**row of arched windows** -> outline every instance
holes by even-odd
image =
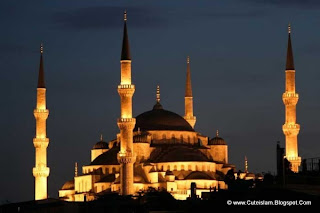
[[[195,163],[194,164],[180,165],[164,165],[158,166],[158,170],[163,171],[211,171],[213,170],[211,166],[209,165],[199,165]]]
[[[100,168],[102,169],[102,173],[105,174],[115,174],[117,170],[115,167],[110,167],[112,168],[107,167],[105,168]],[[85,174],[95,171],[96,169],[91,168],[93,169],[87,168],[89,169],[84,169],[84,174]]]
[[[196,136],[192,137],[189,136],[189,135],[186,137],[183,136],[183,134],[178,135],[172,134],[170,138],[167,137],[167,134],[162,134],[161,138],[157,138],[159,137],[155,134],[154,136],[153,134],[153,140],[158,141],[156,140],[161,140],[168,141],[168,140],[173,143],[190,143],[188,144],[192,143],[196,143],[197,142],[197,138]]]

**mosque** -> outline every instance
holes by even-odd
[[[65,183],[59,191],[59,197],[64,200],[73,201],[94,200],[96,195],[111,192],[118,192],[122,194],[135,194],[142,190],[146,190],[150,187],[168,191],[177,199],[185,199],[190,196],[191,183],[195,181],[198,195],[201,196],[201,192],[227,187],[223,180],[224,176],[228,170],[235,166],[228,164],[228,145],[219,135],[218,130],[215,137],[211,139],[195,131],[196,118],[193,113],[193,99],[191,83],[190,60],[188,56],[187,61],[185,99],[185,113],[183,117],[162,107],[160,100],[160,89],[157,85],[156,100],[154,106],[150,106],[150,110],[132,118],[132,98],[135,88],[131,83],[131,58],[125,13],[124,30],[121,58],[121,83],[118,87],[118,91],[121,98],[121,118],[117,120],[120,131],[113,140],[104,143],[102,136],[100,141],[93,145],[91,152],[91,163],[82,167],[82,175],[75,174],[73,179]],[[128,182],[128,178],[132,182],[126,184],[127,190],[123,189],[121,182]]]
[[[202,192],[229,188],[223,178],[230,169],[235,169],[234,165],[228,163],[228,146],[217,130],[215,137],[211,138],[195,131],[196,118],[193,113],[193,99],[191,81],[190,58],[186,59],[185,112],[184,117],[166,109],[160,102],[160,89],[157,85],[155,106],[150,106],[150,110],[142,113],[134,118],[132,114],[132,98],[136,87],[131,83],[131,59],[127,26],[127,16],[125,12],[122,49],[121,56],[121,80],[117,89],[121,102],[121,113],[117,123],[120,131],[111,141],[105,142],[102,137],[93,147],[91,151],[91,163],[82,167],[82,173],[78,175],[78,165],[75,166],[75,176],[64,184],[59,191],[59,198],[68,201],[87,201],[96,199],[100,195],[113,192],[123,195],[133,195],[151,188],[168,191],[177,199],[185,199],[191,196],[191,185],[196,186],[196,194],[201,197]],[[43,49],[41,45],[41,53],[38,86],[37,91],[37,106],[34,113],[36,120],[36,136],[33,141],[36,151],[35,167],[33,169],[33,174],[35,178],[35,200],[47,199],[47,178],[50,172],[46,161],[46,151],[49,141],[46,135],[46,120],[50,112],[46,107],[46,91],[42,58]],[[294,70],[293,61],[287,74],[288,82],[293,79]],[[246,160],[246,171],[241,178],[250,179],[255,178],[254,174],[248,172]],[[289,129],[297,126],[292,125],[295,119],[289,121],[284,132],[288,135]],[[291,157],[298,166],[297,151],[296,146]],[[286,83],[291,86],[285,94],[295,92],[291,83]],[[295,108],[287,114],[288,118],[295,115]],[[297,142],[292,133],[290,137],[293,145]],[[288,105],[288,97],[284,103]],[[291,52],[291,40],[290,47]]]

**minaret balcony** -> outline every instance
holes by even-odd
[[[136,156],[131,152],[119,152],[117,155],[118,162],[121,164],[123,164],[134,163],[136,159]]]
[[[291,136],[298,135],[298,134],[300,130],[300,125],[298,124],[284,124],[282,127],[283,131],[286,136]]]
[[[118,89],[135,89],[135,85],[131,84],[120,84],[119,86],[118,84]]]
[[[47,109],[34,109],[34,115],[36,119],[40,118],[41,119],[47,119],[49,114],[49,110]]]
[[[49,143],[49,138],[34,138],[33,141],[34,147],[37,148],[47,148]]]
[[[121,129],[133,129],[136,123],[136,119],[134,118],[119,118],[117,121],[118,127]]]
[[[298,101],[299,97],[299,94],[297,93],[290,93],[286,92],[284,93],[283,94],[282,99],[284,104],[287,105],[296,105]]]
[[[33,176],[36,177],[48,177],[50,172],[50,169],[44,165],[43,164],[39,164],[38,166],[33,168]]]
[[[120,84],[122,85],[118,85],[118,92],[120,96],[131,97],[132,97],[135,91],[135,85],[131,84]]]
[[[289,157],[285,156],[286,159],[292,163],[300,163],[301,161],[301,157],[291,157],[287,156]]]

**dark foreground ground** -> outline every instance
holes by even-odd
[[[32,201],[17,203],[7,204],[0,206],[0,213],[14,212],[39,213],[92,213],[101,213],[106,212],[110,213],[127,212],[143,213],[152,212],[212,212],[224,209],[229,212],[228,210],[241,210],[246,209],[250,210],[269,209],[279,208],[283,210],[304,209],[317,209],[320,205],[320,196],[313,193],[307,193],[277,186],[266,187],[244,190],[234,190],[214,192],[206,194],[206,200],[191,200],[181,201],[175,200],[168,192],[149,192],[142,196],[133,198],[120,196],[115,194],[104,195],[97,200],[89,202],[67,202],[55,199],[50,199],[39,201]],[[236,201],[243,201],[244,203],[237,204]],[[309,204],[307,205],[296,205],[298,204]],[[275,205],[270,205],[271,201]]]

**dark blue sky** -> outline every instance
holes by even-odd
[[[190,55],[194,101],[194,112],[197,117],[196,130],[212,138],[217,128],[229,146],[229,161],[243,171],[244,155],[248,157],[250,172],[275,172],[275,150],[278,139],[284,146],[284,136],[281,129],[284,122],[284,108],[281,97],[284,90],[285,64],[287,40],[287,23],[292,24],[292,38],[296,72],[296,87],[300,97],[297,109],[297,121],[302,125],[298,138],[300,156],[304,158],[320,156],[319,133],[320,112],[319,85],[320,29],[320,1],[284,0],[241,0],[213,1],[209,0],[143,1],[67,0],[46,1],[2,0],[0,4],[0,56],[1,84],[0,127],[1,155],[0,200],[18,201],[34,199],[34,181],[32,170],[34,163],[34,149],[32,141],[35,133],[35,120],[32,113],[36,103],[36,90],[39,61],[39,44],[44,42],[44,59],[49,115],[47,132],[50,142],[48,149],[48,165],[51,170],[49,178],[49,197],[57,197],[59,187],[73,176],[75,160],[81,166],[90,163],[90,150],[99,139],[100,132],[107,141],[113,139],[118,132],[116,121],[120,113],[120,101],[116,88],[120,81],[120,58],[123,24],[123,10],[128,9],[128,29],[131,49],[133,82],[136,86],[133,110],[135,116],[152,108],[155,101],[156,84],[161,86],[161,102],[164,108],[184,115],[184,93],[187,55]]]

